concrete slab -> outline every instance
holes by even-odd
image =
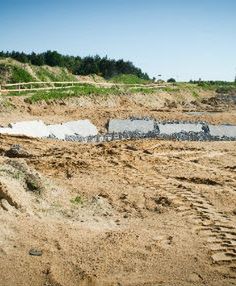
[[[31,137],[37,137],[39,138],[48,137],[53,134],[57,139],[65,139],[66,136],[74,135],[78,135],[82,137],[91,136],[97,135],[98,133],[96,126],[92,124],[89,120],[84,120],[72,121],[61,124],[45,125],[42,121],[25,121],[14,123],[10,123],[8,128],[0,128],[0,133],[4,134],[15,135],[25,135]]]
[[[109,122],[108,132],[110,133],[117,132],[115,133],[130,132],[138,132],[147,133],[151,131],[154,131],[154,121],[152,120],[132,120],[128,119],[124,120],[120,119],[111,119]]]
[[[57,139],[64,140],[67,134],[68,135],[74,135],[74,133],[67,127],[62,124],[55,124],[53,125],[48,125],[47,127],[49,131],[50,135],[52,135],[56,137]]]
[[[0,130],[0,134],[5,134],[14,135],[15,134],[13,129],[9,127],[7,128],[5,128],[1,127]]]
[[[202,132],[202,124],[198,123],[165,123],[167,124],[162,123],[158,124],[158,125],[160,132],[160,134],[165,134],[170,135],[175,133],[188,132]]]
[[[236,126],[228,125],[208,125],[209,127],[210,135],[215,136],[224,137],[224,136],[228,137],[232,137],[236,138]]]
[[[47,126],[49,131],[51,135],[53,135],[58,139],[65,139],[67,135],[68,136],[74,135],[78,135],[82,137],[98,135],[98,131],[95,125],[94,125],[88,120],[79,120],[77,121],[70,121],[65,123],[59,124],[49,125]]]
[[[31,137],[48,137],[50,134],[48,129],[46,125],[41,120],[37,121],[36,120],[34,121],[25,121],[14,123],[10,123],[9,126],[12,130],[7,129],[8,134],[25,135]]]
[[[70,121],[62,124],[62,125],[71,130],[72,133],[66,135],[79,135],[83,137],[89,136],[93,136],[98,134],[98,130],[97,130],[96,126],[91,123],[90,120],[80,120],[76,121]]]

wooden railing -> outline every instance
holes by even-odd
[[[169,84],[162,85],[156,84],[155,83],[151,84],[121,84],[104,82],[100,82],[76,81],[65,81],[61,82],[57,81],[58,82],[26,82],[18,83],[4,84],[0,84],[0,94],[6,94],[10,92],[14,92],[35,91],[45,90],[58,89],[63,89],[70,88],[77,85],[85,84],[89,84],[97,86],[106,87],[118,86],[137,87],[153,88],[155,87],[160,88],[165,87]],[[40,87],[34,87],[38,85]]]
[[[29,91],[48,90],[53,89],[70,88],[76,84],[80,83],[78,82],[28,82],[26,83],[21,83],[5,84],[1,86],[0,91],[2,94],[12,92],[20,92]],[[39,86],[40,87],[35,87],[35,86]]]

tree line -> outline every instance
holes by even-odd
[[[84,75],[95,74],[100,75],[107,79],[120,74],[132,74],[137,76],[142,79],[149,80],[148,74],[143,72],[140,68],[135,67],[133,63],[129,61],[125,61],[122,59],[117,60],[111,59],[107,57],[93,56],[88,56],[84,57],[64,55],[61,54],[56,51],[52,51],[48,50],[48,51],[41,53],[37,53],[33,52],[29,54],[23,52],[11,51],[13,52],[8,52],[0,51],[0,57],[6,58],[7,57],[17,60],[23,63],[28,63],[39,66],[48,65],[53,67],[57,66],[66,68],[72,73],[78,75]]]

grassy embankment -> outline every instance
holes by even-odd
[[[64,99],[72,97],[92,96],[93,97],[106,97],[110,95],[122,95],[143,94],[156,94],[165,93],[174,94],[174,96],[184,91],[187,92],[194,97],[198,97],[198,93],[202,90],[193,85],[183,85],[183,87],[176,86],[156,87],[136,87],[124,86],[102,87],[98,87],[91,84],[82,84],[75,86],[68,89],[61,89],[46,91],[39,91],[33,92],[27,97],[26,102],[33,103],[41,101],[50,101]],[[15,95],[19,95],[19,93],[15,93]],[[26,92],[21,94],[27,94]]]
[[[26,102],[33,103],[41,101],[47,101],[58,100],[72,97],[91,96],[107,96],[111,94],[114,95],[118,95],[122,93],[122,90],[116,87],[111,87],[107,88],[103,87],[97,87],[93,85],[89,84],[81,84],[74,87],[72,87],[68,89],[61,89],[46,91],[39,91],[35,92],[25,100],[28,101]]]
[[[28,82],[45,81],[43,82],[62,81],[76,81],[76,77],[70,73],[69,73],[67,69],[63,68],[56,67],[42,66],[36,66],[29,64],[23,64],[19,62],[12,59],[0,59],[0,83],[11,83]]]
[[[99,96],[102,97],[106,97],[110,95],[116,95],[149,94],[156,94],[167,93],[173,95],[173,97],[177,97],[183,93],[187,93],[192,96],[194,100],[198,100],[204,92],[208,90],[213,91],[220,93],[229,94],[235,90],[236,92],[236,85],[215,86],[216,87],[209,86],[209,88],[206,86],[203,87],[195,84],[183,83],[178,83],[173,85],[162,87],[137,87],[126,85],[128,86],[117,86],[109,87],[95,86],[91,84],[80,84],[70,88],[66,89],[60,89],[45,91],[23,92],[19,93],[17,92],[13,93],[13,92],[8,95],[28,95],[26,102],[33,103],[43,101],[50,101],[64,99],[72,97],[92,96],[95,97]]]

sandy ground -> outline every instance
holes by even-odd
[[[236,285],[236,142],[183,142],[152,140],[127,141],[97,144],[85,144],[5,136],[0,136],[0,286],[7,286],[101,286],[105,285],[124,286],[128,285],[157,286],[178,286],[201,285],[227,286]],[[32,106],[26,104],[22,98],[11,98],[12,104],[18,108],[1,110],[0,124],[5,125],[12,121],[39,118],[49,123],[74,119],[89,118],[103,130],[110,116],[123,117],[134,115],[171,119],[190,118],[182,109],[192,110],[194,105],[178,105],[169,109],[155,98],[151,98],[152,104],[137,96],[130,101],[126,98],[107,99],[99,103],[94,100],[73,100],[52,104],[43,103]],[[225,107],[221,113],[207,114],[199,117],[214,123],[236,123],[236,117],[232,107]],[[22,147],[18,153],[9,150],[13,144],[18,144]],[[221,108],[214,106],[215,111]],[[200,104],[201,110],[205,106]]]
[[[87,145],[65,142],[58,145],[53,142],[18,138],[17,142],[22,146],[21,158],[10,158],[3,154],[17,140],[3,136],[1,142],[0,196],[2,203],[0,210],[1,229],[0,240],[0,259],[1,285],[131,285],[236,285],[236,255],[235,251],[236,233],[236,182],[235,177],[236,155],[234,142],[168,142],[155,140]],[[42,256],[38,257],[29,255],[30,248],[42,250]],[[38,189],[32,191],[27,180],[28,176],[32,177]]]

